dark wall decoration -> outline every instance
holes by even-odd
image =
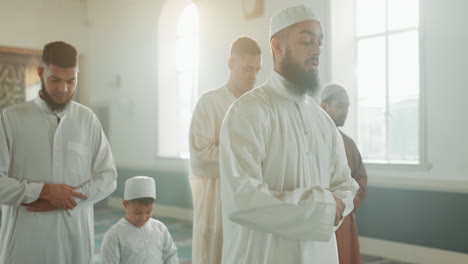
[[[0,110],[11,105],[24,102],[26,101],[26,92],[27,87],[31,87],[40,84],[40,80],[36,72],[37,65],[39,66],[41,58],[41,50],[34,50],[4,47],[0,46]]]

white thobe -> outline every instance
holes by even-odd
[[[136,227],[124,218],[122,218],[105,233],[101,250],[103,264],[179,264],[177,252],[177,248],[166,226],[161,222],[151,218],[141,227]]]
[[[194,177],[190,177],[194,211],[193,223],[192,264],[220,264],[222,252],[222,220],[220,194],[219,171],[219,136],[222,122],[227,111],[230,106],[236,99],[226,86],[207,92],[201,96],[193,113],[190,131],[190,137],[189,141],[190,151],[191,166]]]
[[[342,139],[333,122],[314,100],[308,97],[295,95],[290,92],[293,85],[274,71],[265,84],[246,94],[235,102],[227,113],[221,131],[220,146],[221,197],[223,205],[224,242],[223,253],[223,264],[282,264],[286,263],[303,264],[338,264],[338,260],[334,222],[336,211],[336,204],[333,193],[342,199],[346,206],[345,216],[353,210],[353,198],[358,188],[357,183],[351,178]]]
[[[93,204],[105,198],[115,190],[117,174],[110,147],[97,118],[91,110],[75,102],[71,102],[63,112],[53,112],[39,96],[34,100],[7,108],[1,113],[0,132],[0,201],[3,205],[2,220],[0,235],[0,263],[28,264],[33,263],[61,264],[66,263],[93,263],[94,243],[94,233]],[[72,210],[57,210],[46,212],[28,212],[20,203],[30,203],[38,200],[44,183],[55,184],[67,184],[74,187],[80,187],[76,190],[88,196],[87,200],[76,199],[78,205]]]

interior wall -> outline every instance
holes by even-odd
[[[90,64],[91,68],[90,79],[91,87],[89,92],[91,105],[108,105],[110,109],[110,139],[117,162],[121,167],[137,167],[159,168],[168,162],[159,158],[157,152],[157,128],[158,64],[158,31],[160,11],[166,1],[152,1],[100,0],[102,1],[88,1],[89,21]],[[199,11],[200,23],[200,56],[199,93],[220,87],[227,81],[228,75],[227,58],[231,42],[239,36],[246,35],[257,39],[263,49],[263,68],[259,76],[258,85],[264,82],[273,68],[268,38],[269,21],[272,14],[286,7],[306,3],[313,6],[320,17],[328,18],[328,6],[326,0],[302,1],[289,1],[273,0],[265,1],[264,16],[247,21],[242,14],[242,1],[216,0],[196,0],[195,3]],[[326,80],[328,76],[328,52],[325,48],[322,54],[321,77]],[[176,169],[180,168],[180,162],[175,161]],[[174,87],[164,87],[164,89],[174,89]]]
[[[40,1],[20,0],[11,1],[9,0],[0,0],[0,45],[23,48],[38,49],[42,49],[45,44],[52,41],[61,40],[69,42],[77,47],[82,54],[87,54],[87,32],[86,23],[87,13],[85,0],[44,0]]]
[[[75,46],[80,51],[80,72],[78,84],[78,96],[74,97],[87,105],[86,94],[86,89],[88,86],[87,71],[88,67],[86,63],[88,52],[87,13],[87,6],[85,0],[43,0],[39,1],[21,0],[0,0],[0,46],[41,50],[45,44],[54,41],[65,41]]]

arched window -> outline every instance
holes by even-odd
[[[199,49],[198,14],[196,6],[190,1],[174,1],[170,0],[166,5],[161,14],[159,37],[159,59],[158,128],[159,133],[158,138],[159,145],[158,149],[159,156],[166,157],[188,157],[188,137],[190,122],[193,110],[195,106],[198,93],[198,53]]]

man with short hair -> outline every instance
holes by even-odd
[[[97,117],[91,110],[71,100],[76,90],[78,71],[78,51],[72,46],[64,42],[52,42],[44,46],[41,65],[37,70],[42,83],[42,89],[34,100],[6,108],[0,114],[0,201],[3,205],[2,220],[0,232],[0,263],[28,264],[33,263],[61,264],[66,263],[86,264],[93,263],[94,243],[94,230],[93,205],[115,191],[117,174],[111,150]]]
[[[233,102],[254,87],[261,64],[261,51],[257,42],[249,37],[240,37],[232,43],[228,64],[230,71],[230,76],[227,84],[222,87],[203,94],[199,100],[192,117],[189,142],[190,148],[191,165],[194,177],[190,177],[194,208],[192,264],[220,264],[221,260],[223,239],[222,234],[222,223],[220,193],[218,155],[219,157],[219,132],[226,112]]]
[[[270,27],[270,44],[274,58],[274,70],[265,84],[249,92],[232,104],[222,125],[220,140],[221,199],[223,204],[223,222],[224,230],[223,263],[264,264],[304,263],[339,264],[334,232],[343,218],[352,211],[354,195],[358,187],[350,175],[342,140],[334,124],[325,112],[308,95],[314,94],[319,88],[317,74],[323,36],[321,24],[314,12],[307,6],[297,6],[282,10],[272,17]]]
[[[354,209],[352,213],[346,216],[336,233],[338,252],[340,263],[355,264],[361,264],[360,258],[359,237],[356,221],[354,213],[359,207],[361,203],[367,196],[367,181],[368,177],[359,151],[354,141],[340,130],[344,143],[348,164],[351,170],[351,176],[356,180],[360,187],[354,199]],[[334,122],[337,127],[343,126],[347,117],[349,105],[349,97],[344,87],[338,84],[331,83],[325,86],[321,94],[321,106],[328,114]]]

